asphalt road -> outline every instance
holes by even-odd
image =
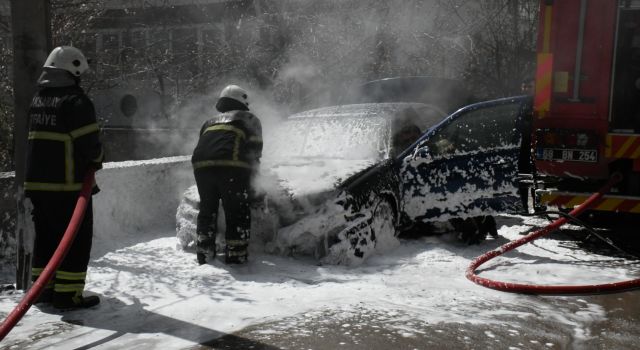
[[[607,317],[605,321],[593,323],[589,330],[578,332],[566,324],[552,318],[521,318],[511,316],[496,320],[492,324],[446,323],[427,324],[409,317],[396,325],[379,322],[375,311],[367,310],[358,313],[340,314],[330,311],[315,313],[313,318],[306,314],[276,322],[254,326],[191,348],[189,350],[218,349],[242,349],[267,350],[278,349],[323,350],[346,349],[378,350],[425,349],[640,349],[640,290],[597,296],[545,297],[551,299],[551,304],[572,303],[581,300],[599,305],[606,311]]]
[[[363,305],[357,312],[339,313],[334,310],[319,310],[279,321],[251,326],[239,332],[221,337],[191,348],[189,350],[218,349],[290,349],[311,350],[357,349],[361,350],[465,349],[640,349],[640,289],[618,293],[597,295],[555,296],[525,296],[533,298],[544,298],[550,307],[590,303],[601,307],[606,316],[603,320],[594,321],[587,330],[570,327],[570,323],[545,316],[544,311],[537,312],[538,317],[531,317],[531,310],[523,310],[524,317],[514,317],[518,310],[489,324],[440,322],[431,324],[413,318],[399,309],[395,318],[402,321],[392,324],[388,323],[388,315],[381,315]],[[593,235],[584,240],[587,230],[568,230],[563,233],[575,236],[577,246],[604,255],[624,255],[613,246],[635,253],[640,252],[640,238],[633,225],[623,223],[613,231],[595,231],[602,237],[612,242],[614,246]]]

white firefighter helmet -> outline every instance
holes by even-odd
[[[247,91],[240,87],[236,85],[229,85],[223,89],[220,95],[220,98],[229,98],[237,101],[243,104],[248,107],[249,105]]]
[[[89,69],[88,61],[82,52],[77,48],[69,46],[59,46],[52,50],[44,64],[44,67],[49,68],[56,68],[68,71],[75,76],[80,76]]]

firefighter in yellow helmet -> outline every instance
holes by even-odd
[[[32,215],[35,226],[35,241],[32,262],[32,280],[38,278],[55,251],[71,219],[87,170],[102,168],[103,154],[93,104],[79,85],[81,75],[89,69],[88,61],[79,49],[68,46],[62,46],[54,49],[47,58],[38,82],[38,90],[33,98],[28,112],[29,124],[28,146],[26,159],[27,165],[24,189],[33,206]],[[92,243],[93,227],[92,204],[90,200],[87,209],[74,241],[51,282],[46,287],[37,302],[52,302],[54,307],[61,309],[90,307],[100,303],[98,296],[83,296],[83,292]]]
[[[262,127],[259,119],[249,111],[249,103],[247,91],[236,85],[229,85],[223,89],[217,102],[216,109],[220,114],[205,122],[200,131],[198,143],[192,155],[192,164],[200,198],[200,209],[197,219],[197,257],[199,265],[206,263],[206,255],[215,256],[216,250],[215,240],[217,232],[217,219],[219,203],[221,200],[225,215],[226,231],[225,264],[241,264],[247,262],[251,217],[250,209],[251,193],[251,179],[257,170],[262,151]]]

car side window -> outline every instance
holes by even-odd
[[[429,147],[433,157],[444,156],[459,153],[467,153],[487,149],[491,149],[517,143],[517,133],[515,129],[516,121],[521,109],[519,103],[511,104],[497,105],[471,110],[463,113],[439,130],[430,138]]]

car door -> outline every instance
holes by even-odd
[[[521,136],[516,127],[517,122],[525,112],[528,99],[522,98],[498,100],[469,106],[455,113],[428,132],[411,152],[401,160],[400,168],[402,204],[404,213],[413,221],[439,221],[457,217],[476,216],[515,210],[518,201],[516,180],[519,146]]]

